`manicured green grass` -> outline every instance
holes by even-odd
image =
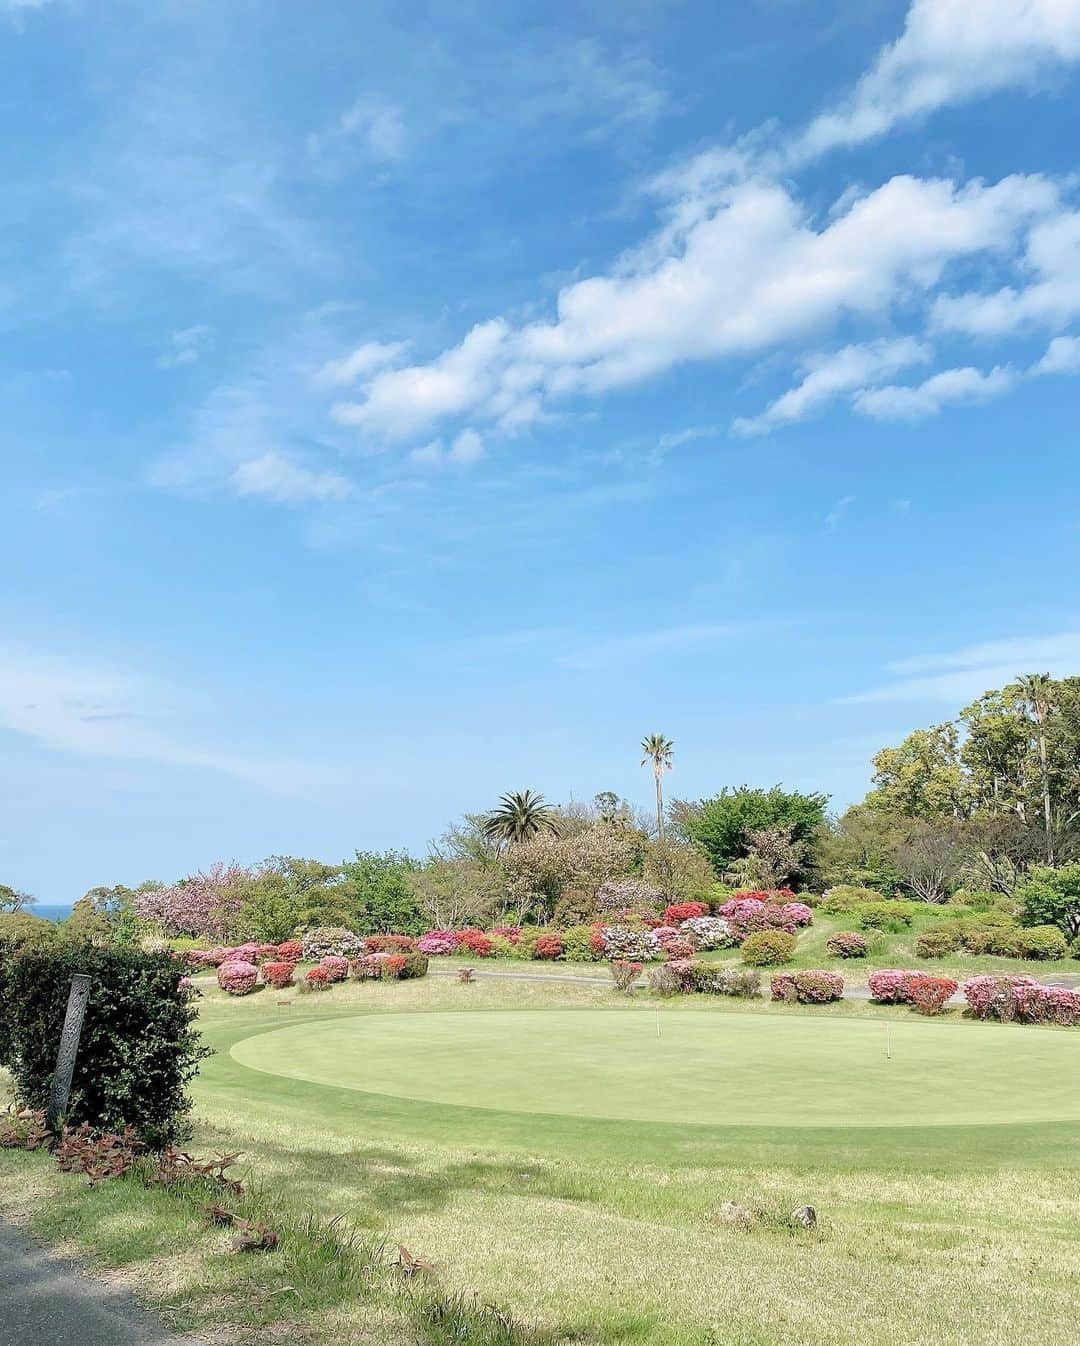
[[[1077,1154],[1080,1032],[973,1024],[953,1010],[940,1022],[855,1001],[816,1009],[703,999],[660,1005],[662,1037],[655,1038],[655,1001],[623,999],[606,986],[485,980],[471,986],[431,977],[419,982],[349,984],[318,995],[264,992],[236,1001],[211,990],[201,1006],[206,1038],[218,1049],[196,1084],[196,1149],[241,1149],[280,1213],[338,1213],[434,1262],[443,1285],[503,1302],[562,1342],[678,1346],[885,1346],[910,1339],[960,1346],[1062,1340],[1071,1332],[1080,1291],[1080,1159]],[[223,1257],[221,1236],[161,1210],[160,1192],[88,1190],[33,1156],[1,1156],[0,1209],[20,1201],[42,1231],[125,1268],[128,1277],[181,1310],[184,1324],[205,1321],[212,1303],[227,1321],[301,1315],[287,1330],[290,1341],[415,1342],[413,1320],[317,1290],[301,1302],[294,1263]],[[781,1216],[809,1200],[822,1214],[817,1234],[793,1233],[782,1220],[737,1230],[714,1218],[726,1199]],[[318,1075],[318,1082],[267,1071],[266,1065]],[[724,1044],[726,1069],[708,1057],[710,1043]],[[890,1025],[894,1058],[885,1063],[882,1046]]]
[[[1032,1034],[1023,1028],[918,1020],[914,1015],[895,1022],[767,1015],[744,1017],[666,1007],[632,1013],[601,1013],[590,1010],[406,1013],[300,1024],[239,1041],[230,1053],[242,1066],[295,1080],[442,1104],[525,1113],[695,1125],[880,1126],[1080,1120],[1080,1034]],[[928,1100],[923,1094],[928,1082],[940,1085]],[[483,1118],[476,1118],[474,1133],[483,1139]]]

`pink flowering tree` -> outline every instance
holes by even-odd
[[[251,871],[234,863],[218,862],[205,872],[200,871],[171,886],[140,894],[135,901],[137,914],[141,919],[159,924],[168,936],[180,935],[217,940],[225,940],[234,928],[243,900],[244,885],[252,877]]]

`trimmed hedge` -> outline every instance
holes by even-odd
[[[6,961],[0,1014],[7,1042],[4,1060],[12,1074],[19,1099],[31,1109],[47,1107],[72,975],[83,972],[91,978],[91,990],[78,1053],[66,1122],[71,1126],[85,1122],[96,1129],[119,1131],[129,1124],[146,1144],[156,1149],[182,1138],[190,1103],[186,1087],[210,1049],[203,1047],[192,1023],[196,1015],[190,991],[181,985],[178,966],[167,952],[147,953],[131,949],[79,947],[58,943],[55,948],[26,950]]]

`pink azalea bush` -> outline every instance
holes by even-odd
[[[783,909],[798,928],[813,925],[813,909],[804,902],[796,901],[783,903]]]
[[[258,980],[258,969],[255,964],[244,961],[233,961],[220,964],[217,973],[218,985],[229,994],[238,996],[247,994],[255,988]]]
[[[335,955],[326,955],[320,961],[319,966],[326,971],[330,982],[338,982],[346,980],[349,974],[349,959],[343,956]]]
[[[803,903],[779,904],[768,900],[768,894],[753,893],[736,896],[719,907],[717,915],[727,921],[737,940],[744,940],[749,934],[768,929],[781,929],[793,935],[799,927],[801,914],[804,909],[812,916],[812,910]]]
[[[418,951],[426,955],[445,956],[454,954],[457,950],[459,943],[459,937],[452,930],[432,930],[421,936],[417,945]]]
[[[995,1019],[1003,1022],[1050,1023],[1066,1026],[1080,1025],[1080,992],[1060,987],[1045,986],[1029,976],[1004,976],[982,975],[966,980],[960,988],[971,1012],[977,1019]]]
[[[887,969],[870,972],[868,982],[871,1000],[880,1003],[894,1004],[899,1003],[908,1003],[905,988],[905,980],[915,974],[910,971],[893,969]]]

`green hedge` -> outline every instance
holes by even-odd
[[[72,975],[82,972],[92,979],[66,1122],[114,1130],[130,1124],[147,1144],[156,1148],[182,1138],[190,1104],[186,1087],[210,1049],[204,1048],[193,1025],[195,1013],[190,991],[179,986],[180,970],[169,954],[59,944],[45,949],[26,948],[1,959],[0,1046],[21,1100],[34,1109],[47,1106]]]

